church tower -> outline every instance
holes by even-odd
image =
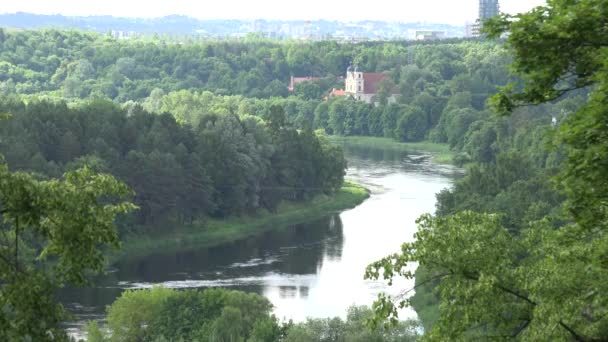
[[[363,72],[357,67],[352,68],[354,67],[350,64],[347,70],[345,82],[345,92],[349,94],[358,99],[357,95],[363,94],[365,89]]]
[[[355,94],[363,94],[364,92],[364,82],[363,71],[362,73],[357,65],[354,70],[355,86]]]

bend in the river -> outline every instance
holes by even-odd
[[[209,248],[165,254],[161,253],[133,259],[123,259],[114,265],[112,272],[98,279],[94,288],[74,289],[60,293],[61,299],[81,320],[71,328],[75,330],[86,320],[103,318],[105,306],[111,304],[125,289],[150,287],[157,284],[175,288],[201,288],[218,286],[257,292],[269,298],[274,305],[277,317],[299,321],[309,317],[345,316],[347,307],[353,304],[370,305],[380,291],[395,293],[413,287],[413,283],[402,280],[388,288],[384,282],[364,281],[363,274],[366,266],[371,262],[398,250],[402,242],[412,239],[416,230],[415,219],[423,213],[434,211],[436,193],[449,186],[460,171],[450,166],[432,164],[429,154],[396,152],[345,146],[349,167],[347,177],[371,189],[371,197],[356,208],[306,223],[268,231],[260,235]],[[410,317],[416,313],[406,312]]]

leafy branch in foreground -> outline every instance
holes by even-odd
[[[129,212],[137,207],[122,198],[133,195],[129,188],[109,175],[95,174],[86,168],[67,173],[61,180],[39,181],[30,174],[19,172],[11,172],[3,162],[0,167],[0,308],[0,339],[8,341],[19,340],[66,340],[67,336],[60,323],[68,316],[63,307],[54,300],[54,289],[67,284],[81,285],[86,283],[86,276],[91,271],[101,271],[104,265],[103,246],[118,247],[119,241],[114,221],[117,215]]]
[[[441,300],[439,320],[424,337],[429,339],[456,338],[520,338],[524,340],[536,340],[540,339],[589,341],[605,334],[607,304],[602,292],[606,286],[606,275],[601,272],[602,263],[589,252],[603,250],[608,243],[606,236],[574,239],[580,227],[574,224],[555,230],[546,220],[537,222],[518,236],[514,236],[500,224],[500,216],[467,211],[443,218],[424,215],[418,220],[419,228],[415,242],[403,244],[401,252],[371,264],[366,270],[366,279],[384,278],[390,280],[397,276],[414,277],[406,268],[410,262],[417,262],[431,270],[428,280],[440,280],[435,290]],[[377,324],[387,320],[395,322],[397,318],[397,308],[409,306],[408,299],[396,299],[382,294],[374,305],[376,315],[371,323]]]
[[[483,27],[490,38],[497,38],[508,32],[507,47],[514,57],[510,70],[521,79],[520,88],[512,84],[502,88],[490,101],[500,113],[508,114],[517,106],[543,103],[554,100],[571,91],[589,86],[598,81],[598,70],[602,69],[605,60],[603,53],[597,53],[608,48],[608,7],[605,0],[587,0],[574,2],[566,0],[549,0],[546,7],[537,7],[529,12],[515,15],[503,14],[489,20]]]
[[[562,121],[553,136],[553,148],[558,149],[565,157],[554,180],[555,187],[567,198],[556,210],[563,209],[559,221],[546,218],[528,223],[518,231],[509,231],[502,226],[498,216],[467,211],[444,217],[422,216],[416,242],[404,244],[401,252],[370,265],[365,276],[373,279],[412,275],[404,271],[408,262],[418,262],[432,276],[443,275],[434,289],[440,297],[439,320],[424,337],[431,340],[483,338],[494,339],[601,341],[608,335],[608,194],[608,62],[608,0],[548,0],[546,7],[538,7],[528,13],[496,18],[486,25],[489,36],[497,37],[508,31],[507,45],[515,57],[512,69],[522,79],[521,88],[513,86],[504,89],[494,97],[494,105],[499,112],[509,113],[519,105],[540,103],[554,100],[572,89],[593,86],[585,104]],[[395,317],[397,310],[392,298],[381,296],[376,304],[376,321]],[[398,300],[398,305],[408,305],[407,300]]]

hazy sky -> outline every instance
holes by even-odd
[[[44,14],[83,15],[106,15],[136,17],[156,17],[174,14],[181,14],[203,19],[253,19],[257,18],[274,19],[325,19],[346,21],[368,19],[408,22],[431,22],[461,25],[466,21],[473,21],[477,16],[478,0],[369,0],[365,1],[355,0],[349,1],[337,0],[199,0],[0,0],[0,13],[13,13],[18,11]],[[501,0],[501,8],[503,12],[512,13],[526,11],[535,6],[544,4],[546,0]]]

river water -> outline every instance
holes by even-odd
[[[450,186],[454,179],[460,175],[460,171],[452,167],[432,164],[428,154],[398,152],[345,146],[344,148],[349,165],[347,178],[362,184],[371,190],[371,197],[356,208],[305,223],[268,231],[260,235],[210,248],[204,248],[174,253],[159,252],[150,256],[123,260],[113,265],[109,273],[96,279],[94,288],[64,290],[59,295],[61,301],[79,320],[69,325],[69,331],[77,336],[84,321],[103,319],[105,306],[111,304],[125,289],[146,288],[159,284],[173,288],[195,288],[220,287],[256,292],[265,296],[274,304],[276,317],[298,321],[311,317],[344,316],[349,305],[371,305],[378,293],[384,291],[397,295],[412,288],[413,281],[399,280],[389,287],[383,281],[367,281],[362,278],[368,264],[398,250],[403,241],[411,241],[416,230],[415,219],[423,213],[434,211],[435,193]],[[415,311],[402,311],[401,317],[415,317]]]

